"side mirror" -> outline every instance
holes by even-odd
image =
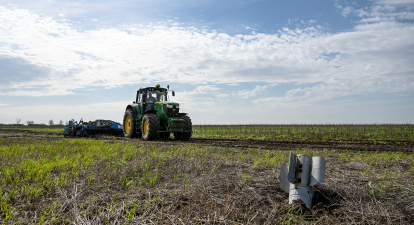
[[[172,91],[172,96],[175,96],[175,91]]]
[[[134,104],[137,102],[133,101],[133,105]]]

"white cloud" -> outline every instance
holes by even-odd
[[[344,8],[343,9],[341,13],[342,16],[347,17],[347,14],[348,16],[351,12],[352,14],[353,8],[349,6],[348,6]]]
[[[215,96],[219,97],[217,98],[227,98],[230,96],[227,94],[220,94]]]
[[[390,6],[378,6],[362,10],[354,10],[362,19],[353,30],[336,33],[327,33],[323,28],[311,26],[303,29],[293,29],[285,28],[276,34],[254,33],[250,35],[231,35],[192,27],[177,26],[172,20],[172,24],[127,25],[116,28],[104,28],[82,31],[69,22],[59,22],[49,17],[14,7],[0,7],[0,55],[10,57],[23,59],[31,64],[51,69],[51,74],[45,79],[15,82],[7,86],[0,85],[4,95],[18,95],[35,96],[69,94],[78,89],[93,86],[117,87],[129,84],[164,81],[196,84],[217,83],[226,83],[233,86],[242,82],[293,83],[315,83],[319,84],[307,89],[293,90],[284,97],[275,99],[282,102],[313,101],[357,93],[388,92],[413,92],[414,28],[412,23],[398,22],[398,19],[412,18],[412,12],[397,10]],[[191,94],[214,93],[220,89],[215,85],[204,85],[195,89]],[[41,87],[45,87],[41,92],[34,88]],[[250,94],[260,93],[258,89]]]
[[[253,90],[249,91],[245,90],[241,91],[238,92],[238,96],[245,99],[252,97],[254,97],[259,94],[265,90],[269,87],[275,86],[277,84],[269,84],[267,85],[261,86],[257,85]]]
[[[395,6],[385,5],[374,5],[374,6],[364,9],[359,9],[354,11],[358,17],[363,17],[360,22],[360,23],[381,22],[395,21],[402,20],[414,20],[414,12],[406,11],[399,11]]]
[[[197,86],[194,90],[189,92],[187,91],[182,91],[178,92],[178,89],[176,95],[177,96],[172,97],[171,95],[170,97],[170,101],[178,102],[179,103],[183,110],[189,111],[188,109],[193,112],[196,111],[203,109],[207,105],[214,106],[216,105],[212,97],[215,96],[219,96],[221,88],[220,88],[215,85],[203,85],[201,86]],[[170,90],[171,90],[175,89],[171,87]]]
[[[8,94],[2,93],[0,91],[0,95],[17,96],[25,96],[38,97],[54,95],[54,96],[59,95],[64,95],[73,94],[73,92],[67,90],[55,89],[45,89],[47,90],[37,91],[11,91],[6,93]]]
[[[414,4],[414,0],[375,0],[373,1],[375,4],[392,5],[407,5]]]
[[[217,91],[221,89],[222,88],[219,88],[214,85],[205,85],[203,86],[199,86],[196,88],[195,88],[193,92],[196,94],[206,94],[208,93]]]
[[[343,7],[343,6],[336,3],[335,2],[334,6],[337,7],[337,8],[340,12],[343,17],[346,17],[354,11],[354,8],[350,6]]]
[[[186,95],[190,95],[189,96],[193,95],[202,94],[208,94],[215,93],[222,88],[219,88],[215,85],[204,85],[202,86],[197,86],[193,91],[189,92],[182,92]]]
[[[15,117],[22,118],[23,121],[32,120],[37,123],[47,123],[48,119],[52,119],[55,121],[59,121],[61,118],[65,121],[74,118],[77,120],[83,117],[85,121],[93,120],[102,118],[103,119],[109,119],[114,120],[118,122],[122,122],[122,119],[126,106],[132,102],[119,102],[97,103],[85,105],[72,105],[68,109],[68,105],[37,105],[33,106],[3,107],[0,117],[3,121],[13,121]],[[88,117],[85,115],[93,115],[93,117]],[[55,118],[57,114],[60,118]]]

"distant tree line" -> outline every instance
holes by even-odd
[[[16,127],[28,126],[35,127],[60,127],[65,126],[65,125],[62,119],[60,120],[58,124],[55,124],[53,120],[51,118],[48,123],[49,124],[41,123],[36,123],[32,120],[29,120],[24,123],[21,123],[21,118],[16,118],[16,123],[14,124],[6,124],[0,123],[0,127],[9,127],[7,128]],[[66,121],[66,126],[69,122],[71,121]]]

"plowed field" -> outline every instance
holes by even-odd
[[[1,201],[0,222],[7,223],[40,224],[46,223],[61,224],[252,224],[289,224],[293,223],[326,224],[414,224],[414,143],[410,141],[377,141],[361,140],[357,141],[337,140],[309,141],[248,140],[193,138],[186,142],[170,140],[146,142],[136,139],[107,136],[97,136],[86,138],[65,138],[58,132],[0,129]],[[289,150],[299,154],[319,155],[325,157],[328,163],[325,182],[315,186],[314,208],[309,209],[300,202],[288,205],[288,195],[279,188],[279,176],[280,166],[287,161]]]

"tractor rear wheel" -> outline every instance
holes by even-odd
[[[189,140],[191,138],[192,134],[192,124],[191,120],[189,116],[186,115],[179,118],[184,119],[185,123],[185,131],[190,131],[188,132],[180,132],[174,133],[174,139],[181,140]]]
[[[136,136],[136,116],[133,111],[132,109],[127,109],[125,112],[123,122],[123,132],[124,136],[128,138],[132,138]]]
[[[142,134],[143,140],[150,140],[159,139],[158,132],[160,128],[160,121],[157,115],[155,114],[145,114],[142,120]]]

